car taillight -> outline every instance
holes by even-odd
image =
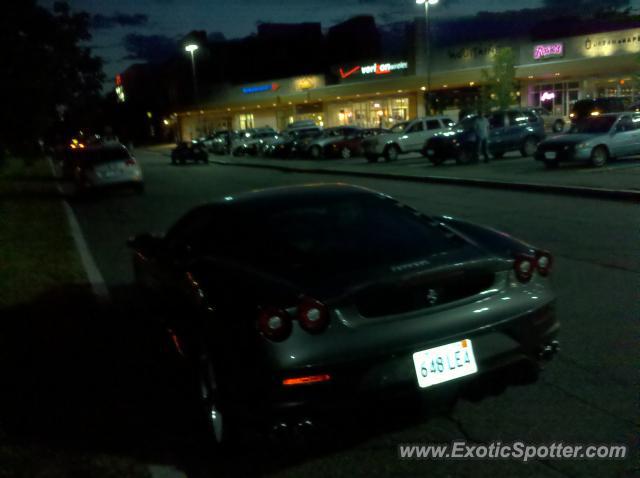
[[[536,262],[535,257],[530,256],[526,255],[519,255],[515,258],[514,265],[514,269],[517,279],[522,283],[528,283],[531,279],[533,275],[534,271],[536,267]]]
[[[130,166],[132,166],[136,164],[136,160],[135,159],[131,157],[132,158],[127,158],[125,161],[125,165]]]
[[[285,340],[291,334],[292,328],[292,320],[289,314],[283,310],[271,307],[266,307],[259,310],[258,323],[259,331],[267,338],[273,341],[278,342]]]
[[[302,299],[298,309],[298,313],[297,318],[302,328],[306,331],[312,334],[317,334],[322,332],[329,326],[329,313],[327,308],[323,303],[311,298],[306,297]]]
[[[536,251],[536,268],[538,272],[541,276],[546,277],[550,274],[553,263],[553,257],[549,252],[545,251]]]

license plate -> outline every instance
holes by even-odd
[[[428,149],[427,151],[427,155],[432,156],[436,155],[435,154],[435,151],[432,149]]]
[[[548,151],[550,152],[545,152],[545,154],[544,155],[546,159],[556,159],[557,155],[557,153],[552,151]]]
[[[471,340],[467,339],[453,343],[414,353],[413,357],[419,388],[425,388],[476,373],[478,369],[474,355]]]

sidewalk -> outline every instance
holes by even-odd
[[[294,159],[288,160],[254,157],[239,157],[209,155],[210,161],[220,164],[270,168],[308,173],[353,175],[378,178],[465,185],[484,187],[514,189],[629,200],[640,200],[640,158],[613,161],[605,168],[593,168],[584,164],[566,164],[555,170],[546,170],[543,164],[531,158],[523,158],[517,153],[491,162],[460,166],[453,161],[449,161],[440,166],[432,166],[427,159],[417,154],[402,156],[397,162],[388,163],[381,160],[377,163],[368,163],[364,158],[356,158],[348,160],[336,159],[313,160],[303,159]],[[150,150],[168,156],[171,148],[167,145],[150,148]]]

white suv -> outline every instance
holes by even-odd
[[[449,118],[442,116],[420,118],[410,121],[397,124],[392,128],[390,133],[382,134],[365,139],[362,144],[365,156],[369,162],[376,162],[381,155],[388,161],[395,161],[400,154],[415,152],[420,152],[426,141],[437,133],[448,129],[456,123]]]

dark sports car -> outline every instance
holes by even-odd
[[[192,361],[211,434],[220,441],[232,426],[245,419],[261,420],[289,413],[295,415],[351,403],[356,404],[399,392],[413,394],[442,387],[446,383],[473,383],[486,373],[518,364],[536,367],[556,351],[555,297],[549,285],[552,256],[506,234],[452,218],[425,215],[383,194],[345,185],[310,185],[252,192],[194,208],[161,238],[143,234],[131,240],[136,279],[167,319],[176,348]]]
[[[205,146],[199,142],[180,142],[171,152],[171,164],[185,164],[189,161],[208,163],[208,155]]]

